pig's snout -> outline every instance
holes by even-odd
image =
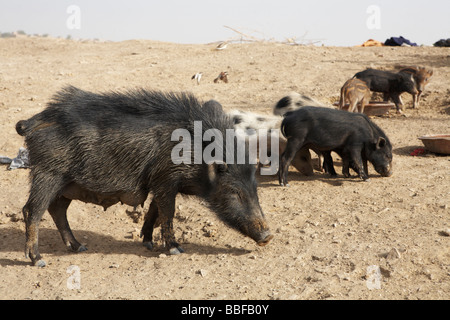
[[[386,177],[388,177],[392,176],[393,173],[391,169],[390,171],[388,171],[383,174],[382,175]]]
[[[259,246],[264,246],[268,244],[273,238],[274,236],[269,232],[271,231],[267,230],[263,232],[262,232],[260,236],[260,240],[255,240]]]
[[[392,168],[392,164],[389,164],[389,165],[377,167],[375,168],[378,173],[382,176],[384,177],[388,177],[392,176],[393,172]]]
[[[273,236],[270,231],[265,222],[266,221],[251,221],[247,226],[242,228],[242,232],[251,238],[260,246],[264,246],[268,244],[273,237]]]

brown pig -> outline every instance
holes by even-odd
[[[412,94],[413,102],[413,108],[414,108],[418,107],[419,103],[419,99],[421,95],[425,88],[425,85],[427,85],[431,78],[433,74],[433,70],[425,68],[426,67],[406,67],[401,69],[399,72],[402,73],[410,74],[412,75],[414,79],[416,84],[416,88],[418,92],[417,94]]]
[[[347,100],[349,102],[349,106],[348,111],[354,113],[359,103],[358,112],[363,113],[365,106],[369,101],[370,97],[371,97],[370,90],[364,81],[354,78],[347,80],[341,88],[339,105],[339,109],[342,110]]]

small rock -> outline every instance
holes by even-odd
[[[387,254],[386,259],[391,260],[397,259],[401,258],[401,255],[398,249],[394,248],[392,248],[390,252]]]
[[[6,216],[9,217],[12,222],[17,222],[21,220],[22,218],[21,219],[20,215],[18,215],[15,213],[10,213],[8,214],[7,212]]]
[[[211,223],[209,223],[209,224],[203,227],[202,230],[204,232],[204,236],[209,237],[215,237],[217,233],[217,228]]]
[[[135,231],[130,232],[131,234],[131,239],[136,240],[134,241],[139,241],[141,237],[141,232],[137,229],[133,230]]]
[[[446,229],[441,231],[440,234],[444,236],[448,236],[446,237],[450,236],[450,228],[448,228]]]
[[[195,272],[203,277],[205,277],[207,273],[206,270],[202,269],[198,270],[197,272]]]
[[[390,209],[391,208],[387,207],[378,212],[378,214],[381,214],[386,212],[390,210]]]
[[[325,269],[319,268],[314,268],[314,271],[318,273],[325,273],[326,272]]]
[[[1,215],[0,216],[0,225],[2,224],[6,224],[11,220],[5,216]]]
[[[380,271],[382,276],[386,278],[390,278],[391,276],[391,271],[382,267],[380,267]]]

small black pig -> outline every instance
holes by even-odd
[[[186,130],[191,134],[195,133],[195,121],[201,122],[203,131],[215,129],[225,134],[226,129],[233,129],[233,123],[216,104],[208,104],[204,109],[194,96],[184,93],[164,93],[140,89],[122,93],[114,92],[99,94],[87,92],[73,87],[66,87],[54,96],[46,109],[27,120],[18,121],[16,131],[24,137],[29,153],[31,167],[30,176],[31,185],[29,198],[23,209],[26,226],[26,253],[34,265],[45,266],[38,249],[39,223],[45,211],[49,211],[66,245],[75,252],[87,250],[74,237],[67,220],[67,209],[73,199],[103,206],[105,209],[119,202],[133,206],[142,205],[149,194],[154,195],[142,229],[143,243],[149,249],[153,248],[152,235],[156,222],[161,224],[162,239],[172,255],[184,252],[175,239],[173,228],[176,194],[181,193],[201,196],[212,210],[228,225],[253,239],[260,245],[266,245],[272,238],[258,199],[254,165],[220,162],[174,163],[172,152],[179,141],[172,140],[172,136],[176,129]],[[208,145],[204,140],[200,144],[201,151]],[[194,152],[187,152],[189,160],[195,152],[195,145]],[[226,149],[224,138],[222,149]]]
[[[418,93],[415,81],[411,74],[399,72],[397,73],[388,71],[373,69],[366,69],[366,70],[356,73],[353,78],[357,78],[365,82],[371,91],[384,93],[385,99],[392,99],[396,106],[397,113],[402,113],[403,105],[400,96],[403,92],[407,92],[413,95],[417,95]]]
[[[343,158],[343,172],[345,176],[349,176],[349,168],[354,169],[362,180],[368,180],[367,161],[371,162],[377,172],[383,176],[390,176],[392,172],[392,147],[388,138],[380,128],[365,115],[360,113],[352,113],[345,111],[319,107],[304,107],[296,111],[287,114],[281,125],[281,131],[288,141],[286,148],[281,157],[279,176],[280,185],[288,185],[287,177],[289,165],[298,150],[304,147],[308,147],[314,150],[322,151],[324,155],[324,166],[327,171],[333,174],[334,170],[332,166],[331,151],[337,152]]]

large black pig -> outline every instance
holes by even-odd
[[[272,238],[258,199],[254,165],[219,162],[194,164],[185,163],[175,164],[171,157],[172,150],[179,141],[172,141],[172,134],[175,129],[186,129],[193,134],[194,121],[201,121],[203,131],[214,128],[225,134],[225,130],[233,127],[233,121],[219,108],[207,106],[203,108],[196,98],[186,93],[164,93],[140,89],[123,93],[114,92],[99,94],[91,93],[72,87],[66,87],[54,96],[46,109],[27,120],[18,121],[16,131],[25,137],[31,164],[30,178],[31,185],[29,198],[23,209],[26,226],[26,253],[34,265],[45,266],[38,249],[38,235],[39,223],[44,212],[48,209],[66,245],[75,252],[87,250],[74,237],[67,221],[66,212],[72,200],[79,200],[107,207],[119,202],[133,206],[142,205],[149,194],[154,195],[142,229],[144,245],[153,249],[152,234],[157,222],[161,224],[162,239],[172,255],[183,251],[174,237],[173,222],[176,193],[192,194],[204,198],[211,209],[228,225],[253,239],[260,245],[266,245]],[[205,149],[206,143],[202,142],[201,147]],[[223,138],[224,150],[226,142]]]
[[[415,81],[411,74],[399,72],[397,73],[388,71],[373,69],[369,69],[356,73],[354,77],[365,82],[371,91],[384,93],[384,99],[392,99],[396,106],[397,113],[402,113],[403,104],[400,95],[404,92],[408,92],[414,96],[418,94]]]
[[[388,138],[382,130],[365,115],[360,113],[350,113],[345,111],[319,107],[305,107],[287,114],[281,125],[282,134],[287,138],[287,146],[281,157],[279,176],[280,185],[288,185],[287,177],[289,165],[298,150],[305,147],[320,151],[324,154],[324,166],[327,172],[335,173],[330,155],[333,150],[343,158],[343,172],[345,176],[349,176],[349,168],[355,170],[361,179],[368,180],[367,161],[371,162],[377,172],[383,176],[390,176],[392,172],[392,147]]]

